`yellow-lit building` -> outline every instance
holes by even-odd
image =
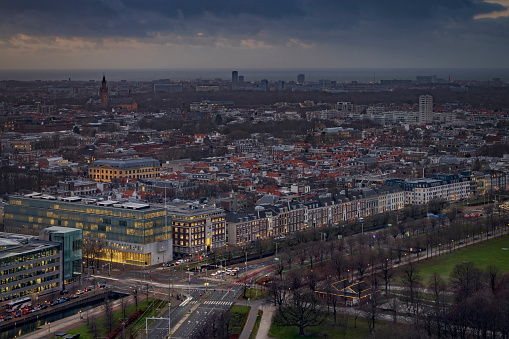
[[[103,159],[95,161],[92,166],[89,167],[89,178],[94,181],[105,182],[110,182],[114,179],[126,178],[143,179],[152,179],[160,177],[160,163],[158,160],[151,158],[123,158],[121,159]]]
[[[23,152],[27,152],[32,150],[32,141],[30,140],[2,140],[0,143],[0,150],[4,151],[4,148],[10,147],[15,149],[15,150]]]
[[[173,246],[175,255],[179,256],[196,255],[200,255],[209,252],[225,245],[226,243],[226,216],[224,210],[219,208],[208,206],[204,204],[188,203],[176,204],[168,206],[168,212],[172,219]]]
[[[37,235],[42,230],[52,226],[56,226],[77,228],[83,230],[83,257],[91,259],[98,259],[116,263],[142,266],[158,264],[172,259],[172,245],[171,218],[167,216],[164,207],[146,204],[75,197],[56,197],[34,193],[28,195],[10,197],[9,204],[5,205],[5,230],[9,232],[32,235]]]

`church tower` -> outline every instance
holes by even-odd
[[[106,107],[107,107],[109,102],[108,99],[108,89],[106,80],[104,75],[103,74],[102,85],[99,92],[99,93],[101,100],[101,106]]]

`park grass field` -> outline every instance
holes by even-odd
[[[481,269],[485,269],[490,265],[498,268],[502,274],[509,272],[509,235],[499,237],[473,245],[457,249],[451,253],[444,251],[439,257],[435,257],[431,259],[425,259],[418,262],[416,266],[418,268],[422,283],[427,284],[435,271],[445,280],[448,281],[451,272],[455,265],[463,263],[465,261],[471,262]],[[399,272],[396,277],[400,276]],[[396,279],[400,282],[400,279]]]

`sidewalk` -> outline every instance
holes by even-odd
[[[257,300],[252,302],[251,303],[250,301],[248,305],[252,307],[251,308],[247,319],[242,332],[241,333],[239,339],[249,339],[250,336],[257,318],[258,312],[262,304],[262,300]],[[240,302],[237,302],[237,305],[245,305],[244,301]]]
[[[276,307],[270,304],[271,305],[264,305],[261,307],[263,311],[263,313],[258,331],[256,338],[257,339],[264,339],[268,338],[268,334],[272,323],[272,319],[274,314],[276,311]]]

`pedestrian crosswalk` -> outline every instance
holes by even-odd
[[[217,305],[230,306],[234,304],[234,302],[232,301],[214,301],[208,300],[203,303],[203,304],[208,305]]]
[[[186,300],[183,302],[178,306],[183,307],[185,307],[183,306],[195,304],[199,301],[195,300],[193,301],[187,300]]]

